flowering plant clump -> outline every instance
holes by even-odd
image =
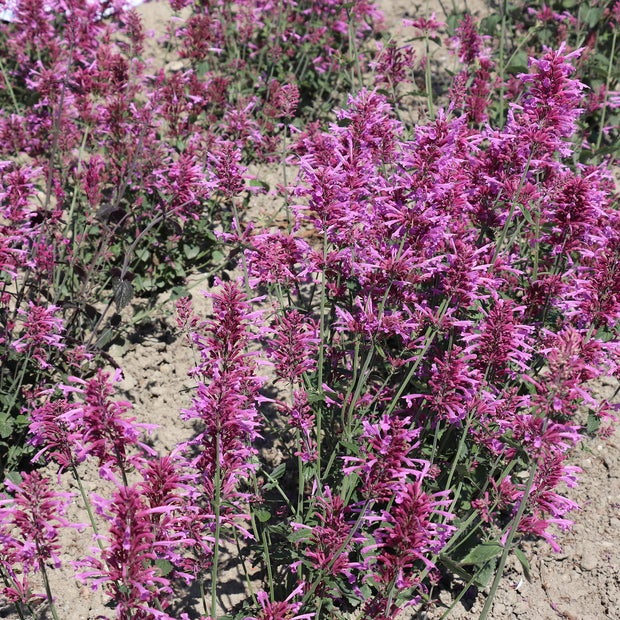
[[[432,81],[427,73],[427,104],[415,126],[404,123],[398,85],[413,80],[413,48],[381,43],[370,63],[364,41],[378,32],[379,12],[366,2],[169,2],[174,17],[164,42],[175,58],[161,69],[152,63],[139,13],[118,3],[17,0],[11,22],[2,25],[0,119],[0,465],[8,477],[0,504],[0,588],[21,619],[44,604],[58,620],[50,573],[69,563],[80,581],[102,591],[118,619],[228,618],[273,620],[339,617],[394,618],[406,607],[432,607],[441,576],[456,574],[468,586],[491,587],[491,602],[508,555],[514,550],[527,575],[527,559],[518,545],[525,536],[541,537],[556,551],[577,505],[561,489],[577,485],[579,471],[568,458],[585,433],[578,414],[588,409],[588,429],[608,434],[617,406],[599,399],[591,382],[620,370],[620,219],[609,161],[583,161],[583,113],[588,111],[588,91],[576,72],[586,51],[564,41],[531,55],[523,71],[510,73],[492,40],[469,15],[456,22],[450,42],[460,65],[443,108],[432,101]],[[164,450],[154,420],[131,417],[132,403],[116,396],[124,373],[106,348],[154,311],[155,291],[175,300],[177,336],[194,352],[192,400],[177,412],[192,434]],[[257,161],[281,163],[286,223],[278,227],[251,220],[247,208],[264,182],[248,173]],[[61,547],[71,477],[95,544],[74,558]],[[221,610],[222,556],[233,548],[246,576],[246,598],[233,609]],[[207,270],[209,317],[196,310],[186,280],[190,272]],[[444,25],[435,15],[408,21],[429,42]],[[56,483],[36,469],[44,464],[58,472]],[[332,108],[335,84],[348,96]]]
[[[2,311],[0,353],[6,413],[0,434],[0,471],[18,467],[26,426],[21,410],[38,390],[63,378],[54,369],[70,374],[74,365],[101,353],[129,325],[122,313],[134,296],[141,298],[131,323],[144,321],[153,309],[156,294],[165,291],[172,299],[188,295],[184,282],[191,270],[216,269],[227,262],[217,243],[215,231],[228,226],[234,212],[243,212],[249,196],[262,185],[248,186],[248,164],[281,159],[280,138],[288,123],[317,117],[321,103],[335,94],[327,82],[356,64],[361,71],[367,64],[357,51],[381,16],[370,2],[347,8],[328,2],[312,8],[288,1],[279,6],[253,1],[202,3],[171,2],[166,46],[174,52],[163,69],[147,57],[148,37],[137,11],[123,9],[123,3],[41,0],[3,1],[0,6],[10,12],[11,20],[0,24],[0,163],[2,174],[0,193]]]

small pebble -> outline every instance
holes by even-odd
[[[588,571],[594,570],[598,564],[597,558],[594,553],[590,552],[591,551],[586,551],[582,556],[580,564],[581,568]]]

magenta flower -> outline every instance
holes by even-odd
[[[374,579],[388,589],[394,584],[399,590],[421,584],[415,568],[417,564],[422,567],[435,568],[427,556],[439,553],[456,528],[448,524],[440,524],[432,519],[435,514],[451,519],[455,516],[444,509],[450,505],[449,492],[442,492],[430,495],[423,492],[421,480],[412,483],[408,483],[396,493],[395,507],[389,512],[381,511],[380,515],[372,516],[367,519],[374,522],[385,523],[372,532],[376,543],[365,548],[365,551],[377,550],[371,568]]]
[[[144,480],[138,485],[148,511],[153,534],[152,547],[158,558],[162,558],[171,563],[171,570],[168,578],[181,578],[188,585],[198,577],[202,570],[210,566],[213,553],[213,543],[212,528],[214,517],[196,505],[199,495],[195,487],[196,476],[186,471],[187,462],[177,451],[172,454],[150,461],[140,470]],[[194,553],[196,557],[189,557],[188,552]]]
[[[575,414],[580,404],[584,401],[596,409],[597,404],[587,387],[586,382],[599,377],[605,364],[604,349],[601,342],[593,338],[588,340],[572,326],[568,327],[557,334],[549,334],[545,342],[545,351],[548,362],[548,366],[537,380],[524,377],[536,387],[536,394],[532,396],[532,404],[536,406],[542,416],[563,419]]]
[[[35,304],[30,299],[28,302],[29,310],[25,311],[20,308],[17,310],[20,315],[24,316],[22,328],[23,335],[11,343],[15,350],[19,352],[28,351],[39,363],[43,369],[49,368],[50,364],[47,361],[50,349],[63,349],[65,345],[63,338],[63,320],[53,315],[61,308],[53,305],[44,308]]]
[[[452,424],[465,419],[472,408],[472,403],[481,383],[481,376],[479,371],[471,368],[470,362],[477,358],[473,354],[461,356],[461,347],[455,346],[441,359],[435,359],[429,380],[430,392],[425,397],[432,413]]]
[[[574,447],[583,439],[583,435],[579,432],[581,426],[557,423],[541,417],[528,414],[517,414],[511,419],[498,422],[500,428],[509,430],[511,438],[517,441],[527,449],[531,454],[536,455],[543,451],[566,452],[570,447]]]
[[[42,454],[48,453],[60,466],[60,471],[73,464],[73,457],[71,435],[67,422],[66,415],[72,408],[72,404],[65,399],[53,401],[49,400],[43,405],[32,410],[30,414],[30,433],[29,442],[33,445],[41,448],[31,461],[36,462]]]
[[[274,336],[269,341],[267,347],[268,354],[275,363],[276,375],[292,384],[301,380],[303,374],[314,370],[317,346],[319,342],[318,327],[315,321],[305,317],[297,310],[288,310],[276,314],[273,327]]]
[[[398,48],[394,42],[386,45],[378,41],[378,59],[370,64],[375,72],[375,78],[377,85],[382,84],[389,86],[393,88],[397,85],[401,83],[411,82],[413,73],[413,66],[415,58],[415,50],[408,44]]]
[[[382,499],[387,501],[400,489],[406,485],[408,475],[417,480],[425,476],[430,466],[428,461],[411,458],[410,454],[419,444],[414,442],[420,435],[421,429],[409,430],[410,418],[403,419],[385,414],[376,425],[363,421],[365,431],[360,437],[360,457],[343,457],[346,464],[342,471],[347,475],[357,473],[361,480],[363,496],[369,499]]]
[[[320,509],[315,515],[322,523],[314,526],[303,525],[295,523],[291,524],[295,531],[307,530],[309,536],[297,539],[299,543],[304,542],[303,554],[315,570],[327,572],[334,576],[343,575],[350,584],[355,583],[356,579],[352,571],[359,567],[359,563],[352,561],[350,556],[354,548],[365,540],[364,536],[354,531],[354,514],[350,507],[345,505],[341,496],[333,496],[330,488],[326,486],[322,497],[317,498]],[[318,595],[339,596],[341,593],[322,583],[318,589]]]
[[[293,395],[293,403],[289,405],[283,402],[277,402],[278,409],[287,419],[289,426],[300,431],[302,444],[300,451],[294,452],[295,456],[300,456],[303,462],[315,462],[318,456],[316,446],[312,438],[312,432],[314,428],[315,416],[309,404],[307,392],[294,390]]]
[[[464,350],[465,356],[474,355],[476,359],[475,365],[484,375],[491,382],[509,377],[513,378],[523,372],[527,372],[529,368],[528,363],[531,356],[531,345],[529,341],[533,328],[520,322],[519,318],[525,307],[518,307],[510,300],[498,299],[479,326],[480,333],[472,333],[464,335],[463,339],[468,345]]]
[[[468,66],[474,63],[478,59],[488,57],[490,50],[484,48],[484,44],[491,39],[487,36],[483,37],[478,33],[475,20],[471,15],[467,14],[459,23],[455,31],[455,36],[453,39],[453,44],[458,45],[459,62]]]
[[[298,286],[308,280],[308,273],[309,269],[307,257],[310,252],[307,242],[292,235],[288,235],[280,231],[262,233],[251,236],[237,236],[233,239],[244,245],[249,244],[249,248],[245,252],[250,280],[250,285],[255,287],[264,284],[280,283],[287,288]]]
[[[95,588],[101,584],[114,603],[119,620],[129,620],[133,618],[159,617],[160,611],[153,605],[167,606],[167,600],[171,592],[168,580],[161,576],[160,570],[154,563],[157,558],[155,553],[156,543],[150,516],[159,509],[147,509],[143,498],[136,486],[130,487],[120,486],[110,501],[96,496],[91,496],[98,513],[109,521],[109,533],[101,538],[108,542],[99,559],[93,556],[74,562],[76,569],[86,569],[77,575],[85,582],[90,580]]]
[[[620,236],[617,232],[588,252],[591,257],[589,261],[589,273],[576,281],[575,287],[578,298],[578,313],[587,325],[591,324],[597,327],[604,325],[610,326],[616,325],[620,317]]]
[[[522,146],[533,154],[533,162],[550,161],[557,150],[562,157],[570,156],[573,149],[567,138],[574,134],[576,127],[576,120],[582,111],[581,106],[583,102],[582,94],[585,87],[579,80],[568,78],[575,69],[570,61],[581,54],[581,49],[566,53],[564,41],[557,51],[547,50],[542,59],[529,58],[530,74],[521,74],[517,77],[528,90],[520,105],[513,104],[506,130],[509,135],[512,131],[517,136]],[[522,155],[527,159],[530,153]]]
[[[111,477],[113,471],[126,472],[129,466],[139,464],[143,457],[131,453],[131,449],[140,449],[147,453],[153,453],[152,449],[139,440],[142,429],[151,430],[158,427],[156,425],[135,423],[135,418],[127,418],[123,416],[131,407],[131,403],[124,401],[115,401],[111,399],[114,392],[114,383],[120,381],[122,376],[121,370],[117,369],[111,380],[108,374],[99,369],[96,376],[88,381],[75,377],[68,377],[74,384],[85,386],[81,388],[65,386],[65,390],[83,394],[84,401],[73,404],[70,410],[65,415],[71,434],[70,439],[77,444],[76,457],[77,461],[81,461],[89,455],[98,458],[102,475],[107,478]]]
[[[222,287],[219,293],[208,294],[213,300],[214,319],[205,321],[203,335],[194,334],[194,340],[200,352],[201,362],[192,372],[199,382],[191,408],[182,411],[183,418],[201,420],[201,429],[196,437],[182,446],[187,453],[195,452],[189,465],[196,472],[201,494],[211,506],[216,499],[215,479],[219,479],[219,493],[222,504],[219,514],[221,521],[239,529],[245,537],[251,535],[241,524],[248,516],[241,506],[241,501],[249,498],[238,490],[238,484],[256,466],[249,462],[255,451],[251,444],[258,435],[259,425],[257,407],[262,379],[256,375],[255,355],[247,350],[249,345],[261,335],[260,312],[252,312],[250,304],[235,283],[217,283]],[[207,509],[209,519],[215,510]],[[190,537],[201,540],[198,534]]]
[[[437,19],[436,14],[434,11],[429,18],[424,17],[413,20],[411,19],[403,19],[403,25],[415,28],[422,33],[428,33],[430,37],[435,36],[440,27],[446,26],[446,23],[440,22]]]
[[[215,182],[208,181],[207,176],[202,170],[202,166],[197,160],[196,153],[186,152],[173,162],[165,161],[160,169],[153,171],[158,191],[165,197],[164,211],[177,213],[183,221],[190,217],[198,221],[200,215],[200,201],[206,197],[215,186]]]
[[[270,601],[268,594],[262,590],[257,593],[257,598],[262,608],[258,617],[252,616],[245,617],[244,620],[311,620],[316,614],[312,612],[303,614],[298,614],[302,604],[298,602],[290,602],[292,598],[302,593],[303,589],[303,584],[299,584],[284,601]]]
[[[10,576],[12,584],[0,588],[0,592],[9,600],[29,603],[46,596],[33,594],[29,585],[29,575],[34,572],[44,570],[50,560],[57,569],[60,565],[60,552],[59,531],[61,527],[72,527],[83,528],[84,524],[70,524],[63,516],[73,493],[55,493],[49,486],[49,480],[43,477],[38,471],[28,474],[22,473],[23,482],[18,486],[9,480],[5,481],[6,488],[13,493],[12,497],[3,496],[0,500],[0,564],[3,574]],[[22,576],[18,578],[15,568],[20,564]]]

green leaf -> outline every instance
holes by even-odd
[[[510,64],[504,69],[507,74],[515,75],[523,73],[528,73],[528,69],[527,65],[515,64]]]
[[[514,547],[514,552],[521,565],[523,569],[524,575],[528,582],[532,581],[531,580],[530,567],[527,558],[524,553],[519,547]]]
[[[167,575],[172,571],[174,567],[172,563],[165,559],[157,559],[153,562],[159,569],[161,573],[161,576],[165,577]]]
[[[0,437],[4,438],[8,438],[11,434],[13,430],[13,422],[12,418],[6,416],[0,420]]]
[[[217,238],[215,234],[214,234],[212,230],[207,229],[202,233],[205,238],[212,242],[216,242]]]
[[[440,555],[439,562],[450,571],[466,581],[470,583],[472,576],[469,572],[464,569],[456,562],[447,555]]]
[[[113,281],[113,285],[114,299],[118,312],[128,305],[133,297],[134,291],[132,284],[129,281],[116,278]]]
[[[198,77],[202,77],[208,70],[209,72],[209,63],[207,60],[197,63],[196,68],[196,74]]]
[[[503,547],[497,543],[493,542],[494,543],[483,543],[477,546],[468,553],[459,563],[461,566],[470,564],[477,565],[481,565],[491,559],[500,555],[503,551]]]
[[[500,13],[494,13],[482,20],[480,24],[480,31],[490,36],[494,36],[496,32],[498,24],[500,24],[502,20],[502,17]]]
[[[265,509],[261,509],[255,512],[255,514],[256,518],[262,523],[263,523],[267,522],[271,517],[271,513],[267,510]]]
[[[270,477],[271,479],[276,480],[282,477],[284,474],[286,470],[286,463],[282,463],[279,465],[271,472]]]
[[[267,191],[269,191],[270,187],[270,186],[267,182],[257,179],[253,179],[249,181],[249,186],[252,187],[261,187]]]
[[[306,528],[301,528],[296,531],[290,532],[288,533],[287,538],[290,542],[295,543],[310,536],[311,530]]]
[[[12,482],[14,484],[18,486],[23,482],[23,477],[22,477],[20,472],[14,471],[10,471],[6,474],[6,478]]]
[[[603,16],[604,10],[603,8],[596,8],[590,7],[588,14],[588,26],[592,29],[596,28],[600,21]]]
[[[169,301],[173,301],[179,298],[186,297],[191,297],[191,292],[184,287],[180,286],[174,286],[170,291],[170,296]]]
[[[602,340],[603,342],[607,342],[611,340],[614,336],[613,332],[606,326],[602,326],[596,331],[595,338],[598,340]]]
[[[141,248],[136,250],[135,249],[134,255],[140,260],[145,262],[149,262],[148,261],[150,257],[150,253],[148,249],[146,248]]]
[[[587,434],[593,434],[597,432],[600,426],[601,421],[599,417],[590,409],[587,420]]]
[[[529,224],[530,223],[531,225],[535,225],[534,221],[526,206],[521,203],[517,203],[521,212]]]
[[[480,588],[485,588],[489,583],[494,574],[497,562],[498,561],[489,561],[476,575],[474,579],[474,583]]]
[[[194,245],[183,244],[183,251],[186,258],[190,260],[198,256],[201,247]]]

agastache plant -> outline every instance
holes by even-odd
[[[79,580],[101,589],[119,619],[217,618],[223,611],[244,619],[396,618],[403,608],[432,606],[440,577],[455,572],[468,585],[496,588],[507,558],[525,536],[538,536],[557,550],[562,540],[550,528],[568,529],[575,505],[561,490],[576,485],[578,470],[567,457],[585,435],[578,416],[587,407],[590,427],[614,420],[616,405],[598,399],[590,381],[618,374],[620,224],[613,181],[606,165],[579,163],[582,111],[602,107],[606,98],[590,101],[576,68],[589,50],[559,44],[529,58],[528,69],[506,78],[491,42],[468,16],[456,27],[452,41],[460,67],[444,108],[433,99],[429,54],[422,57],[427,98],[419,125],[405,123],[398,85],[414,78],[412,49],[385,43],[374,58],[364,47],[381,18],[372,3],[169,2],[175,16],[164,37],[169,56],[163,68],[145,57],[149,42],[138,14],[117,4],[19,0],[1,32],[0,203],[0,464],[10,473],[0,508],[0,571],[3,593],[23,619],[43,599],[57,617],[48,574],[63,555],[58,538],[69,496],[63,490],[72,475],[89,518],[93,547],[72,560]],[[131,417],[132,404],[118,394],[123,371],[107,345],[126,336],[154,308],[156,292],[176,301],[178,332],[195,354],[191,400],[178,413],[193,428],[166,454],[145,435],[155,425]],[[224,554],[234,547],[246,578],[246,598],[233,610],[219,610]],[[286,224],[252,222],[246,209],[258,192],[283,197]],[[299,172],[272,191],[249,166],[276,161]],[[200,316],[186,286],[190,270],[205,273],[210,316]],[[444,25],[433,16],[408,21],[428,42]],[[33,454],[32,467],[45,465],[58,476],[17,472],[16,463]],[[200,599],[196,610],[185,594],[194,583]],[[540,19],[562,21],[564,16],[544,13]]]
[[[72,525],[63,517],[71,497],[71,493],[57,492],[50,488],[50,481],[36,471],[29,474],[24,474],[22,483],[18,486],[8,480],[5,484],[7,490],[12,493],[12,497],[5,496],[0,501],[0,575],[4,583],[2,593],[8,600],[28,607],[38,599],[46,599],[52,610],[54,618],[58,618],[51,593],[47,571],[48,564],[56,568],[61,565],[59,535],[59,527],[84,527],[83,523]],[[35,594],[32,590],[30,581],[34,573],[41,573],[45,589],[45,595]],[[16,571],[19,567],[20,577]]]

